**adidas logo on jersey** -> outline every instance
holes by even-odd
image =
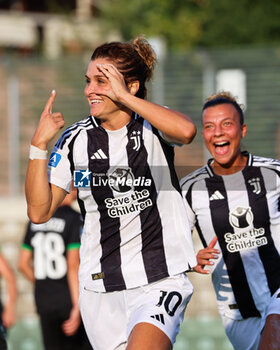
[[[221,192],[217,190],[211,195],[210,200],[210,201],[217,200],[225,199],[224,198],[224,196],[220,193]]]
[[[155,319],[159,321],[163,324],[165,324],[164,319],[164,318],[163,314],[158,314],[154,315],[150,316],[150,317]]]
[[[108,157],[106,155],[102,150],[103,149],[98,149],[91,157],[91,159],[108,159]]]

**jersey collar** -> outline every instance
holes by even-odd
[[[207,161],[206,168],[206,169],[210,177],[216,176],[220,176],[221,175],[216,175],[213,171],[211,167],[211,165],[214,160],[215,159],[211,158]],[[242,151],[241,153],[247,157],[247,162],[246,167],[248,166],[252,166],[253,160],[253,158],[252,154],[247,151]]]

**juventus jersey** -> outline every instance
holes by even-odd
[[[247,166],[241,171],[231,175],[223,176],[215,175],[210,167],[211,159],[206,166],[181,179],[181,185],[189,219],[193,229],[195,225],[204,247],[208,246],[212,239],[217,235],[219,248],[222,253],[220,259],[215,262],[212,278],[217,297],[219,310],[222,314],[234,319],[239,319],[263,315],[271,296],[280,287],[280,259],[279,255],[280,247],[280,218],[279,205],[280,183],[280,162],[270,159],[253,156],[244,151],[248,158]]]
[[[72,309],[72,303],[67,278],[67,265],[66,254],[68,249],[79,249],[80,245],[80,236],[82,224],[81,215],[69,206],[60,206],[53,216],[48,222],[41,224],[34,224],[29,222],[22,247],[32,251],[33,255],[35,282],[35,300],[38,314],[43,314],[57,311],[65,308]]]
[[[196,264],[190,231],[183,202],[173,164],[174,152],[173,147],[162,139],[157,130],[141,117],[135,115],[129,123],[121,129],[112,131],[104,129],[96,118],[91,116],[67,129],[57,143],[49,161],[49,182],[69,191],[71,180],[78,189],[79,204],[84,217],[84,230],[81,243],[79,280],[81,287],[96,291],[114,291],[137,287],[185,271]]]

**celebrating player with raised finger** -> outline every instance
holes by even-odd
[[[26,190],[30,219],[37,222],[48,220],[70,188],[71,182],[78,188],[79,203],[85,223],[81,241],[79,274],[81,315],[90,341],[95,350],[149,349],[168,350],[172,348],[184,316],[185,309],[194,289],[184,272],[197,264],[188,223],[173,163],[175,144],[189,144],[195,136],[196,129],[191,119],[184,114],[146,100],[146,82],[151,78],[156,59],[153,49],[146,39],[141,36],[132,41],[124,43],[119,42],[105,43],[94,50],[85,75],[86,83],[84,92],[90,106],[90,116],[74,124],[65,131],[56,144],[49,163],[49,174],[37,165],[42,181],[37,183],[29,167]],[[51,114],[52,99],[43,113],[47,120]],[[45,134],[40,139],[48,139]]]

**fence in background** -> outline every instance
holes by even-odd
[[[183,147],[178,153],[176,164],[198,166],[204,162],[205,154],[200,134],[200,114],[202,103],[205,97],[217,89],[217,77],[221,70],[233,69],[242,71],[245,76],[246,111],[245,118],[249,130],[243,147],[256,154],[264,156],[278,158],[279,153],[280,75],[280,48],[240,48],[238,49],[211,51],[195,51],[187,53],[168,53],[160,60],[153,79],[149,87],[149,99],[186,113],[193,118],[199,129],[198,135],[191,145]],[[88,106],[83,94],[85,82],[84,76],[87,66],[90,53],[83,56],[66,56],[54,61],[33,57],[19,56],[3,54],[0,58],[0,156],[1,162],[0,185],[0,194],[5,195],[13,195],[22,193],[30,140],[34,131],[38,119],[51,90],[55,88],[57,93],[54,109],[62,112],[68,125],[88,115]]]
[[[62,111],[68,126],[87,115],[89,109],[83,94],[85,82],[84,76],[90,54],[83,56],[66,56],[54,61],[31,57],[1,54],[0,59],[0,159],[1,164],[0,181],[0,197],[11,197],[2,199],[0,221],[2,252],[16,269],[18,250],[27,218],[24,204],[17,205],[13,198],[18,195],[24,203],[23,189],[30,141],[43,108],[52,89],[57,89],[57,96],[53,111]],[[244,73],[245,100],[246,104],[245,119],[249,130],[243,147],[253,153],[268,157],[279,158],[279,150],[280,130],[279,125],[280,103],[280,48],[273,48],[254,48],[182,53],[168,53],[160,61],[155,73],[154,79],[149,86],[149,99],[186,113],[194,120],[198,128],[198,134],[192,144],[177,149],[176,158],[177,170],[180,177],[204,163],[206,155],[200,134],[200,121],[201,107],[205,97],[216,90],[218,84],[217,79],[221,71],[234,69]],[[189,348],[194,349],[230,349],[223,332],[220,321],[211,320],[207,322],[195,318],[200,314],[217,316],[215,301],[212,293],[210,304],[208,299],[212,289],[209,285],[202,287],[202,278],[194,283],[200,286],[191,301],[189,309],[191,320],[186,322],[176,344],[176,350]],[[35,312],[32,302],[32,287],[18,274],[19,290],[19,315],[20,319],[27,314],[34,316]],[[11,343],[16,344],[19,335],[26,326],[30,331],[34,325],[37,330],[38,324],[32,321],[27,324],[18,324],[11,334]],[[34,350],[34,341],[26,330],[27,340],[21,343],[24,349]],[[194,333],[196,329],[202,330],[198,335]],[[18,349],[18,345],[14,345],[14,349]],[[202,303],[206,300],[208,305]]]

